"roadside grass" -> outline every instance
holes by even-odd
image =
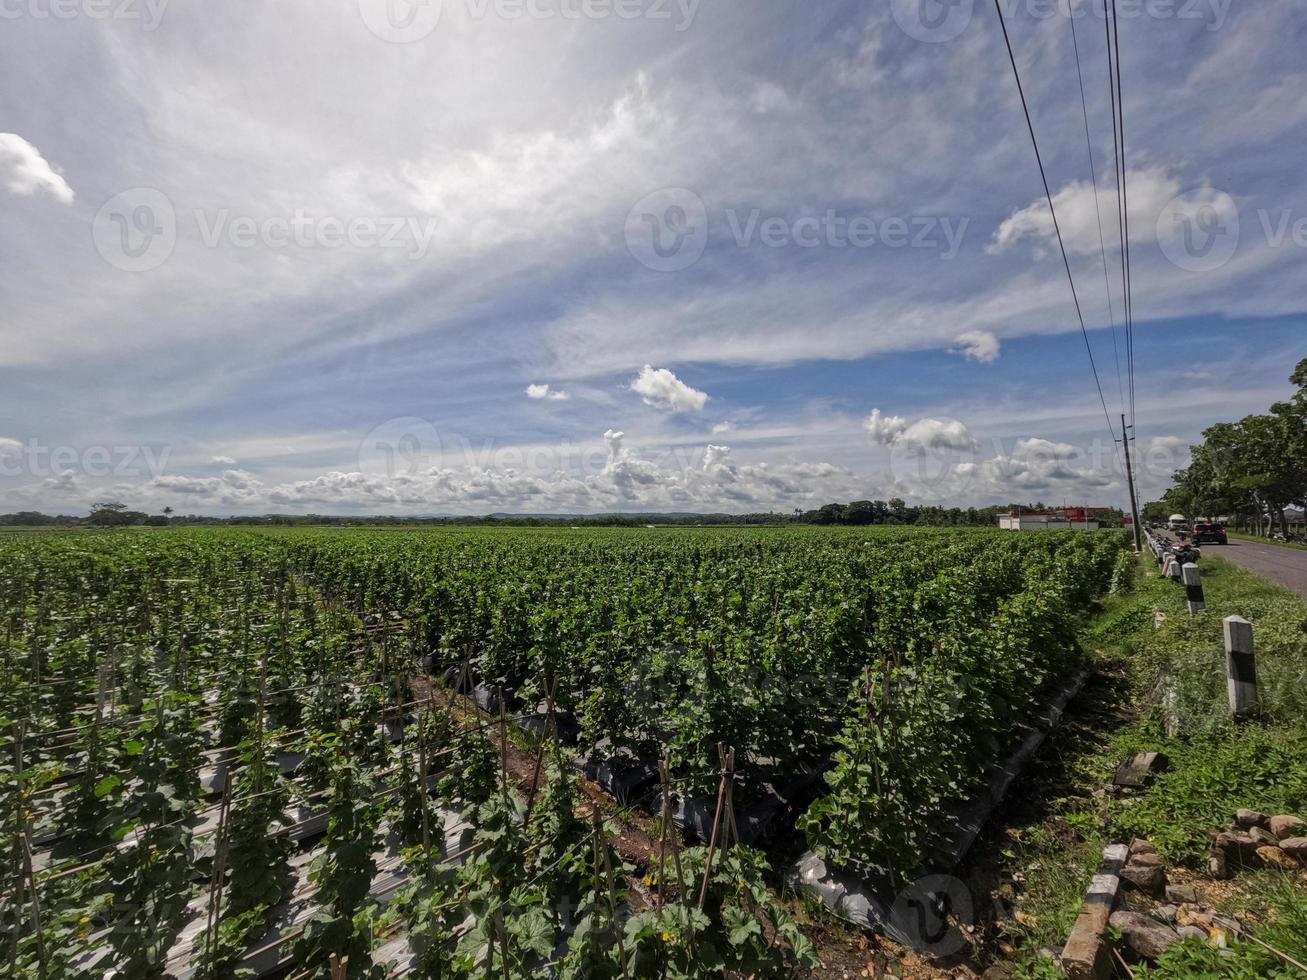
[[[1058,779],[1037,778],[1032,795],[1048,794],[1046,804],[1029,823],[1008,828],[1002,851],[1006,868],[1025,877],[1014,914],[995,923],[1000,936],[1013,946],[1016,975],[1027,979],[1058,975],[1038,949],[1062,945],[1074,920],[1105,843],[1146,836],[1170,866],[1201,867],[1209,831],[1229,824],[1237,807],[1307,816],[1307,600],[1218,559],[1204,557],[1202,564],[1207,609],[1190,617],[1182,588],[1161,576],[1149,555],[1139,561],[1132,588],[1108,597],[1082,630],[1082,644],[1100,672],[1090,698],[1049,745]],[[1256,926],[1257,937],[1302,960],[1307,952],[1307,880],[1264,873],[1242,876],[1231,891],[1230,913]],[[1221,618],[1236,613],[1253,623],[1263,713],[1256,721],[1236,725],[1229,717]],[[1234,956],[1221,956],[1189,943],[1140,977],[1229,977],[1276,976],[1280,960],[1252,942],[1236,942]],[[1121,759],[1142,750],[1165,753],[1170,765],[1142,792],[1119,798],[1104,791]],[[1179,727],[1168,737],[1163,723],[1168,714]]]
[[[1303,544],[1295,542],[1287,542],[1272,540],[1262,537],[1241,532],[1226,531],[1229,538],[1251,542],[1272,545],[1280,547],[1302,550],[1307,550],[1307,544]]]

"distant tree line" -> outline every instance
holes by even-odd
[[[825,504],[817,509],[743,514],[656,513],[585,515],[494,515],[439,517],[304,515],[279,514],[220,517],[201,515],[174,515],[170,507],[162,514],[150,515],[113,500],[94,504],[88,517],[52,516],[33,511],[0,515],[0,526],[81,526],[106,527],[165,526],[524,526],[642,527],[649,524],[683,526],[760,525],[889,525],[951,527],[995,527],[999,516],[1012,510],[1049,511],[1057,507],[1041,502],[982,507],[910,506],[897,497],[887,501],[869,500]],[[1101,511],[1098,518],[1104,526],[1122,526],[1121,511],[1109,508]]]
[[[1307,503],[1307,357],[1297,364],[1289,379],[1298,388],[1289,400],[1273,404],[1267,414],[1250,415],[1237,422],[1220,422],[1203,431],[1201,443],[1190,447],[1191,465],[1173,474],[1174,486],[1158,501],[1148,503],[1143,510],[1144,520],[1164,520],[1172,511],[1192,516],[1232,516],[1238,524],[1274,527],[1287,536],[1289,532],[1285,509]]]
[[[1014,511],[1051,512],[1061,508],[1043,502],[1010,504],[981,507],[944,507],[932,505],[909,506],[902,499],[893,498],[888,501],[872,500],[853,501],[847,504],[832,503],[796,516],[796,523],[852,525],[907,525],[941,527],[995,527],[1001,515]],[[1117,508],[1098,508],[1096,518],[1103,527],[1120,527],[1123,523],[1123,513]]]

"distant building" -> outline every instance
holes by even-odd
[[[1044,530],[1097,530],[1101,524],[1094,518],[1096,512],[1093,508],[1067,508],[1050,512],[1037,512],[1015,511],[999,516],[999,529],[1021,531]]]

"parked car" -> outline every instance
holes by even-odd
[[[1226,528],[1218,524],[1210,523],[1199,523],[1194,525],[1192,533],[1192,539],[1195,544],[1212,543],[1224,545],[1228,544],[1228,539]]]

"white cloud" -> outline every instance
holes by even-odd
[[[631,389],[641,395],[645,404],[675,412],[702,410],[709,398],[707,394],[691,387],[678,379],[673,372],[665,368],[655,369],[646,364],[630,385]]]
[[[1180,216],[1198,217],[1198,212],[1206,205],[1217,205],[1223,220],[1234,216],[1225,212],[1227,198],[1205,181],[1182,196],[1185,184],[1165,166],[1150,166],[1129,170],[1126,177],[1131,242],[1156,241],[1158,217],[1168,205]],[[1103,243],[1107,245],[1109,264],[1117,251],[1116,183],[1098,188],[1097,212],[1093,184],[1088,181],[1073,181],[1054,194],[1053,199],[1064,244],[1069,254],[1088,255],[1100,251],[1099,211],[1102,215]],[[1000,224],[986,250],[989,254],[1000,254],[1027,238],[1035,243],[1037,250],[1056,248],[1056,233],[1046,200],[1041,198],[1011,215]]]
[[[550,400],[561,401],[570,399],[570,395],[566,390],[552,389],[550,385],[546,384],[529,384],[525,390],[528,397],[537,400]]]
[[[897,416],[883,416],[878,408],[873,410],[864,422],[864,427],[872,444],[887,446],[893,444],[906,428],[908,424],[904,418]]]
[[[976,449],[976,443],[965,425],[958,420],[923,418],[914,422],[905,429],[894,442],[894,446],[920,450],[942,450],[968,451]]]
[[[1000,343],[997,337],[991,332],[978,330],[972,330],[958,335],[955,342],[960,346],[953,351],[981,363],[991,363],[999,357],[1000,351]]]
[[[32,196],[38,191],[44,191],[62,204],[71,204],[75,197],[74,192],[61,175],[57,173],[32,144],[14,133],[0,133],[0,184],[12,193],[21,196]]]
[[[237,464],[237,460],[229,456],[221,455],[216,455],[210,458],[209,463],[212,465],[234,466]]]
[[[23,445],[20,441],[10,438],[4,437],[0,437],[0,456],[11,455],[16,455],[22,452]]]
[[[727,420],[713,424],[711,431],[712,435],[718,435],[728,433],[734,430],[735,427],[733,422]]]
[[[386,475],[335,470],[274,482],[235,468],[216,476],[161,475],[134,486],[116,485],[112,494],[147,512],[184,497],[200,512],[262,513],[270,510],[311,511],[334,513],[484,513],[495,511],[586,513],[619,510],[665,511],[672,510],[789,510],[872,493],[889,493],[875,482],[828,462],[733,463],[729,446],[709,444],[702,453],[646,459],[629,449],[624,432],[609,428],[603,435],[608,452],[585,473],[543,468],[529,473],[510,466],[478,465],[434,466],[415,472]],[[14,499],[40,500],[81,494],[88,501],[105,488],[81,487],[70,473],[8,494]]]
[[[873,409],[872,413],[862,422],[871,443],[914,454],[930,451],[948,451],[963,452],[974,451],[977,447],[975,440],[965,425],[958,420],[950,419],[920,418],[910,423],[901,416],[883,416],[879,409]]]

